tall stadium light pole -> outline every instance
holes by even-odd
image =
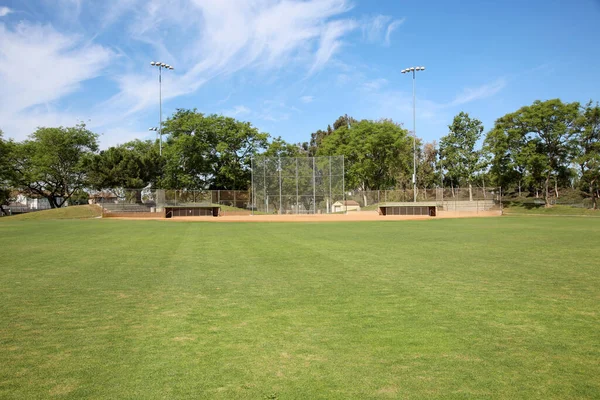
[[[158,126],[159,132],[159,153],[162,157],[162,69],[174,70],[174,67],[164,63],[152,61],[150,66],[158,67],[159,71],[159,128]]]
[[[413,192],[414,202],[418,201],[417,200],[416,181],[416,97],[415,93],[416,79],[416,72],[425,70],[425,67],[422,66],[418,67],[410,67],[401,71],[402,75],[403,74],[412,72],[413,84],[413,175],[412,179],[413,183]]]

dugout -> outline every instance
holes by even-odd
[[[422,202],[416,203],[384,203],[379,206],[379,214],[383,216],[390,215],[404,215],[408,216],[413,215],[428,216],[435,217],[437,214],[437,207],[436,203],[432,202]]]
[[[165,206],[165,218],[190,217],[198,217],[207,216],[218,217],[220,214],[220,206],[216,205],[183,205],[179,206]]]

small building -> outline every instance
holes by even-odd
[[[26,193],[21,192],[15,195],[15,206],[23,207],[29,211],[34,210],[46,210],[52,208],[48,199],[39,195]],[[61,205],[64,201],[64,207],[68,206],[68,202],[61,197],[56,197],[57,202]]]
[[[361,208],[359,203],[353,200],[346,200],[344,201],[338,201],[332,204],[332,212],[334,213],[338,212],[355,211],[360,211]]]

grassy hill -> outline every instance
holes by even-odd
[[[101,216],[101,208],[93,205],[82,205],[78,206],[72,206],[63,208],[40,211],[33,212],[0,218],[0,221],[12,221],[35,220],[48,220],[71,219],[82,219],[93,218]]]
[[[528,214],[532,215],[577,216],[595,216],[600,217],[600,210],[596,210],[566,205],[555,205],[549,208],[544,207],[544,205],[533,204],[531,203],[509,202],[504,204],[504,214],[508,215],[515,214],[524,215]]]

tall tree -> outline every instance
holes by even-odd
[[[309,156],[314,156],[316,155],[321,144],[324,139],[335,131],[341,128],[350,128],[354,124],[360,122],[352,117],[351,117],[346,114],[337,118],[337,119],[333,124],[333,129],[330,124],[325,131],[320,129],[311,134],[311,138],[309,144]]]
[[[511,119],[512,115],[508,115],[496,120],[494,127],[491,131],[487,133],[482,151],[484,157],[486,157],[490,166],[489,171],[492,181],[491,183],[506,190],[510,185],[517,184],[520,197],[521,193],[521,188],[524,183],[527,171],[527,163],[529,158],[526,149],[526,138],[521,129],[515,128],[515,122]]]
[[[5,206],[9,205],[11,198],[11,188],[9,182],[10,170],[10,166],[9,155],[10,147],[12,143],[3,139],[3,133],[0,129],[0,216],[6,214]]]
[[[85,164],[88,169],[89,185],[95,189],[99,190],[111,188],[140,189],[152,184],[155,184],[160,175],[162,165],[157,145],[151,141],[135,140],[127,143],[109,148],[91,156]]]
[[[446,173],[453,185],[463,179],[465,180],[469,188],[469,196],[471,202],[473,200],[472,191],[472,183],[480,166],[480,152],[475,150],[475,146],[483,131],[483,124],[477,119],[469,117],[468,113],[460,112],[449,126],[449,133],[440,140],[440,162]]]
[[[252,156],[267,146],[268,134],[260,132],[248,122],[244,122],[220,115],[210,115],[206,116],[194,110],[180,110],[167,120],[163,133],[169,135],[166,148],[162,150],[165,157],[165,168],[161,185],[166,188],[211,189],[232,189],[245,190],[250,186],[250,166]]]
[[[424,144],[421,149],[419,145],[417,172],[417,182],[425,189],[433,188],[440,184],[440,180],[438,164],[438,150],[436,141],[432,141]]]
[[[86,128],[84,123],[73,127],[40,128],[30,135],[28,140],[14,145],[10,156],[11,176],[11,182],[15,188],[19,188],[27,193],[45,198],[49,201],[51,208],[57,208],[63,206],[76,190],[83,188],[88,183],[84,161],[89,154],[98,151],[97,135]]]
[[[390,189],[396,186],[398,173],[409,171],[412,159],[412,142],[408,135],[408,131],[390,120],[373,121],[369,120],[363,120],[349,125],[341,125],[323,140],[317,155],[344,155],[346,162],[346,182],[348,188],[358,188],[362,190],[371,190]]]
[[[307,156],[307,150],[300,144],[295,144],[289,143],[284,140],[280,137],[277,137],[272,139],[268,146],[266,150],[262,155],[266,157],[302,157]]]
[[[522,140],[522,147],[526,146],[530,141],[535,140],[535,146],[530,147],[527,151],[534,149],[544,157],[536,157],[538,162],[536,167],[544,167],[544,195],[546,206],[550,206],[550,189],[551,181],[554,180],[554,188],[555,196],[558,197],[558,187],[560,176],[569,162],[571,138],[575,131],[575,125],[579,112],[579,103],[564,103],[558,99],[544,101],[536,101],[530,106],[523,107],[514,113],[508,114],[500,119],[503,129],[511,132]],[[510,169],[509,164],[500,167],[497,160],[492,168]]]
[[[598,199],[600,196],[600,107],[598,103],[594,105],[591,100],[583,108],[577,121],[577,134],[574,143],[574,156],[573,160],[580,170],[580,180],[579,184],[581,188],[592,200],[592,205],[594,209],[598,209]]]

